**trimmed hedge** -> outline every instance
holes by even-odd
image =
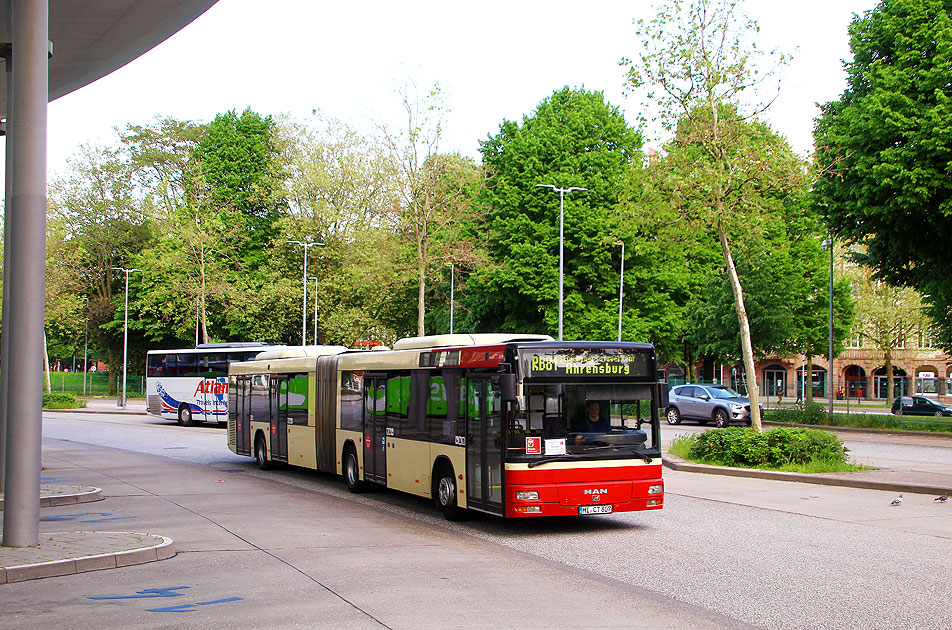
[[[86,407],[85,401],[77,400],[73,394],[61,392],[54,392],[52,393],[44,393],[42,406],[46,409],[59,409],[82,408]]]
[[[724,429],[708,431],[695,435],[689,457],[694,461],[715,463],[720,465],[740,467],[777,468],[790,464],[806,464],[812,461],[829,461],[845,464],[848,450],[837,436],[820,430],[804,428],[775,428],[762,433],[750,428],[732,427]]]
[[[817,426],[848,427],[936,432],[952,432],[952,420],[929,417],[897,416],[889,414],[839,413],[829,414],[824,406],[811,402],[803,411],[793,408],[771,409],[764,414],[764,421]]]

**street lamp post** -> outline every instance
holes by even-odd
[[[620,274],[619,299],[618,324],[618,341],[621,342],[622,338],[622,315],[623,297],[624,275],[625,246],[624,242],[618,242],[614,245],[621,245],[621,251]]]
[[[833,242],[832,237],[823,242],[823,249],[829,251],[829,296],[828,329],[828,354],[829,370],[828,374],[829,378],[828,392],[829,396],[828,411],[831,415],[833,412],[833,389],[834,385],[833,376],[834,372],[833,367],[833,258],[834,254],[833,249]]]
[[[133,273],[141,270],[137,269],[115,268],[114,266],[113,270],[121,271],[125,273],[125,303],[124,326],[123,361],[123,383],[121,400],[119,406],[125,408],[126,404],[127,384],[127,368],[128,354],[127,350],[128,342],[128,296],[129,276]]]
[[[294,240],[289,240],[288,243],[301,245],[304,249],[303,289],[302,312],[302,345],[306,345],[307,294],[307,284],[308,276],[307,272],[308,250],[313,246],[324,246],[324,242],[305,242]]]
[[[85,312],[85,323],[84,346],[84,358],[83,365],[84,369],[83,388],[83,395],[85,396],[87,392],[88,359],[88,321],[89,317],[88,306],[88,298],[84,298]]]
[[[560,197],[559,250],[559,291],[558,314],[558,340],[563,340],[563,288],[564,266],[564,194],[576,191],[587,191],[588,189],[579,187],[559,188],[550,184],[537,184],[536,187],[543,187],[550,188],[554,191],[559,193]]]
[[[314,281],[314,316],[313,335],[314,345],[318,345],[318,338],[317,334],[318,328],[318,277],[309,277],[309,279]]]

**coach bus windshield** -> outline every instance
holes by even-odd
[[[580,456],[629,457],[651,452],[658,456],[657,446],[654,442],[657,435],[652,426],[652,409],[655,386],[650,384],[607,384],[589,385],[527,384],[510,427],[508,449],[509,458],[519,460],[523,455],[529,460],[542,456]]]

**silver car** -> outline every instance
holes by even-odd
[[[678,424],[684,419],[697,420],[701,425],[713,421],[718,428],[726,427],[733,423],[751,424],[749,400],[727,386],[721,385],[706,385],[684,384],[673,388],[669,395],[669,404],[664,412],[668,423],[674,425]]]

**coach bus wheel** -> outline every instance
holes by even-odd
[[[187,404],[183,403],[180,407],[178,411],[178,423],[182,426],[192,426],[193,424],[191,409]]]
[[[271,468],[272,464],[267,456],[267,449],[265,441],[263,437],[259,436],[256,440],[255,445],[255,457],[258,467],[262,470],[267,470]]]
[[[348,448],[345,453],[344,458],[344,477],[348,490],[352,493],[359,493],[364,491],[364,484],[360,481],[359,466],[356,454],[353,448]]]
[[[681,421],[681,417],[679,412],[677,408],[673,407],[669,407],[666,412],[666,419],[668,423],[672,425],[678,425]]]
[[[728,415],[726,411],[722,409],[717,409],[714,413],[714,419],[715,425],[719,428],[724,428],[728,427],[730,423]]]
[[[454,521],[461,520],[464,511],[457,505],[457,489],[455,476],[452,466],[448,464],[444,464],[439,474],[434,498],[444,517],[450,521]]]

